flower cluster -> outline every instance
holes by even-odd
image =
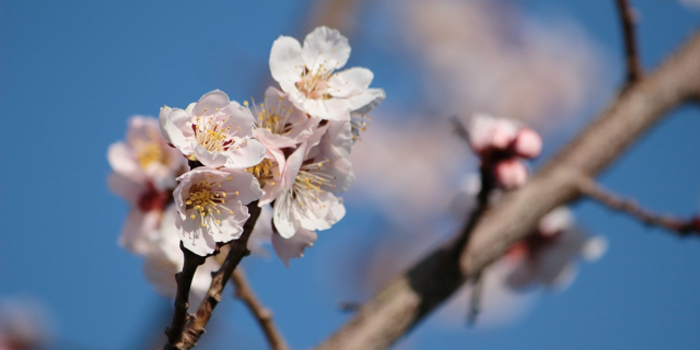
[[[466,127],[471,148],[482,159],[482,165],[488,169],[499,186],[505,189],[514,189],[524,184],[527,179],[528,171],[522,159],[532,159],[540,155],[542,147],[542,140],[538,133],[529,128],[521,126],[513,120],[495,118],[484,114],[474,114]]]
[[[184,109],[165,106],[160,111],[160,130],[164,141],[190,161],[191,170],[177,177],[178,184],[173,193],[177,214],[175,221],[178,233],[184,247],[201,256],[212,255],[220,245],[239,238],[243,232],[243,225],[250,216],[246,205],[256,202],[260,206],[272,205],[271,236],[272,244],[279,257],[287,264],[289,259],[302,256],[305,248],[310,246],[317,240],[315,231],[328,229],[345,215],[345,209],[340,194],[348,189],[354,180],[352,165],[348,158],[358,134],[366,126],[364,116],[384,99],[384,90],[368,88],[374,76],[367,68],[353,68],[339,71],[347,62],[350,52],[348,41],[336,30],[320,27],[309,34],[302,45],[294,38],[282,36],[273,43],[269,62],[272,75],[282,90],[269,86],[261,104],[231,101],[225,93],[217,90],[206,94]]]

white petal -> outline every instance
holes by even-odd
[[[194,152],[191,146],[191,142],[194,138],[194,132],[188,124],[191,120],[191,116],[183,110],[178,108],[170,109],[170,113],[166,114],[161,113],[160,117],[161,131],[163,138],[168,141],[185,155],[190,155]]]
[[[222,166],[227,162],[229,158],[228,153],[222,152],[210,152],[203,146],[193,143],[194,152],[195,156],[203,165],[215,168]]]
[[[231,210],[232,213],[224,209],[219,211],[218,213],[214,212],[206,216],[208,217],[207,228],[209,233],[214,241],[222,243],[226,243],[239,238],[243,231],[243,226],[245,222],[250,216],[247,209],[240,201],[234,200],[226,201],[225,207]]]
[[[330,120],[346,120],[350,118],[351,103],[346,99],[332,98],[327,100],[305,99],[302,106],[302,110],[312,116]]]
[[[226,153],[227,157],[226,166],[228,167],[240,169],[250,167],[259,164],[264,159],[266,152],[265,146],[257,140],[253,139],[245,139],[241,142],[236,142]]]
[[[188,249],[195,254],[202,256],[206,256],[213,253],[216,247],[216,243],[209,232],[208,227],[203,227],[198,217],[195,219],[191,219],[188,217],[184,219],[178,215],[176,222],[176,225],[178,229],[178,233],[182,242],[184,247]]]
[[[161,211],[143,212],[133,207],[128,214],[123,230],[118,240],[119,245],[124,248],[135,254],[142,255],[147,255],[154,250],[153,241],[154,235],[156,235],[161,218]]]
[[[302,56],[302,49],[300,44],[296,39],[285,36],[280,36],[273,44],[270,55],[269,61],[272,77],[279,82],[283,90],[289,92],[290,85],[294,86],[294,83],[299,81],[304,70],[304,62]]]
[[[330,71],[343,67],[346,63],[350,55],[351,49],[346,38],[337,30],[323,26],[317,28],[306,36],[302,53],[305,65],[314,74],[320,69]]]
[[[284,263],[287,268],[289,268],[289,259],[303,257],[305,249],[311,247],[317,239],[317,234],[313,231],[303,229],[299,229],[293,237],[286,239],[277,234],[273,234],[271,239],[273,247],[278,256]]]
[[[231,181],[224,181],[221,188],[228,193],[237,192],[238,195],[227,197],[227,200],[234,200],[242,202],[244,205],[260,198],[263,194],[258,181],[252,174],[241,170],[237,170],[225,168],[221,170],[231,175]]]
[[[367,91],[373,79],[373,74],[369,69],[356,67],[339,72],[333,75],[329,81],[329,91],[332,96],[337,97],[342,97],[347,98],[356,96]],[[360,105],[352,109],[357,109],[363,105]],[[370,101],[373,98],[369,98]]]
[[[219,90],[215,90],[202,96],[195,106],[194,105],[193,114],[196,116],[206,116],[215,114],[221,110],[230,106],[230,100],[227,94]]]
[[[306,145],[302,144],[301,146],[290,155],[285,164],[282,173],[282,189],[287,190],[291,188],[299,171],[302,164],[304,160]]]
[[[303,228],[310,230],[325,230],[330,228],[345,215],[345,210],[341,199],[326,191],[322,193],[317,193],[314,199],[304,203],[304,207],[293,206],[293,211]]]
[[[356,107],[352,112],[360,115],[365,115],[369,113],[381,103],[385,99],[386,95],[383,89],[372,88],[366,90],[366,93],[372,96],[372,98],[370,102],[360,107]],[[365,97],[364,96],[356,98],[358,100],[351,100],[351,104],[356,105],[361,103],[360,99]]]
[[[228,110],[229,114],[222,116],[227,117],[223,125],[225,127],[230,125],[232,130],[235,130],[234,135],[239,138],[252,137],[255,124],[255,119],[249,108],[242,106],[237,101],[231,101]]]
[[[300,227],[300,222],[292,215],[292,201],[290,191],[285,191],[279,196],[274,205],[273,220],[274,227],[281,236],[285,238],[291,238]]]

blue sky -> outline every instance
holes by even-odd
[[[304,1],[4,1],[0,1],[0,103],[3,127],[0,131],[0,222],[0,297],[26,296],[42,300],[56,322],[56,349],[131,349],[143,338],[164,328],[159,316],[171,305],[158,297],[142,276],[142,262],[115,244],[128,208],[106,188],[108,145],[124,137],[127,117],[134,114],[156,114],[160,105],[183,106],[217,87],[238,101],[259,94],[269,76],[267,62],[271,42],[280,35],[300,35],[310,5]],[[447,331],[430,322],[419,327],[409,339],[414,349],[502,349],[506,348],[565,349],[698,349],[700,343],[700,241],[680,240],[584,201],[575,207],[579,220],[589,231],[605,234],[611,247],[601,261],[584,265],[575,283],[564,293],[542,295],[528,314],[513,325],[490,331]],[[325,274],[323,258],[353,239],[352,232],[376,224],[378,219],[360,212],[363,205],[350,205],[348,216],[288,270],[278,261],[251,261],[246,265],[257,292],[273,310],[290,343],[296,348],[311,347],[344,322],[349,315],[337,312],[337,302],[347,297],[322,281]],[[601,177],[605,186],[633,196],[649,208],[685,216],[700,210],[700,107],[681,107],[646,136]],[[574,17],[612,59],[605,66],[619,82],[623,75],[619,28],[613,2],[560,2],[543,0],[520,2],[525,12],[544,20],[558,16]],[[700,10],[692,11],[671,0],[637,1],[643,19],[638,29],[644,66],[653,67],[700,23]],[[217,311],[217,324],[207,336],[214,347],[260,348],[264,342],[243,307],[227,299]],[[390,100],[408,101],[415,92],[400,83],[406,63],[395,64],[386,53],[362,53],[363,47],[375,49],[381,45],[360,34],[350,66],[359,62],[375,71],[375,86],[385,87]],[[367,10],[362,25],[373,26],[365,34],[388,25]],[[592,113],[602,105],[590,105]],[[612,92],[613,85],[600,88]]]

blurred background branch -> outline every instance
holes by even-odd
[[[231,280],[235,287],[235,296],[243,302],[255,318],[263,332],[268,343],[271,349],[276,350],[288,350],[289,348],[281,332],[274,323],[272,311],[265,307],[260,301],[252,289],[243,269],[239,267],[232,273]]]
[[[317,348],[327,350],[358,350],[385,349],[402,336],[445,300],[467,280],[476,276],[485,267],[503,255],[509,247],[532,231],[540,218],[558,206],[576,199],[580,196],[577,179],[580,174],[595,176],[619,156],[650,127],[660,120],[672,109],[690,100],[700,89],[700,34],[695,33],[682,47],[654,72],[630,87],[626,94],[614,98],[599,116],[567,146],[535,175],[523,188],[507,194],[478,220],[466,247],[460,246],[460,240],[451,241],[435,250],[402,275],[392,281],[358,311],[353,318]]]

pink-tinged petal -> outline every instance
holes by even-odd
[[[554,209],[539,220],[538,228],[541,234],[545,236],[552,237],[561,232],[572,228],[574,224],[574,217],[572,212],[565,206],[561,206]]]
[[[365,115],[369,113],[380,104],[385,99],[386,95],[383,89],[371,88],[372,89],[367,89],[365,93],[373,97],[367,104],[362,105],[361,100],[365,98],[364,96],[360,97],[358,95],[357,100],[351,99],[351,104],[354,106],[359,104],[360,106],[353,110],[352,109],[352,114]]]
[[[162,213],[159,211],[143,212],[132,207],[128,215],[122,232],[118,240],[118,244],[123,248],[135,254],[148,256],[154,249],[153,241],[159,227]]]
[[[265,146],[257,140],[253,139],[244,139],[241,141],[237,142],[226,152],[227,160],[225,166],[230,168],[241,169],[257,165],[264,159],[266,152]]]
[[[255,126],[255,119],[249,108],[240,105],[238,102],[232,101],[230,105],[228,117],[224,123],[224,127],[231,126],[231,130],[236,130],[234,135],[239,138],[252,137]]]
[[[242,204],[247,204],[260,198],[263,194],[258,181],[252,174],[241,170],[235,170],[233,169],[225,168],[221,171],[228,173],[231,180],[224,181],[221,188],[228,193],[237,193],[237,195],[228,197],[227,200],[236,200],[242,202]]]
[[[192,118],[191,116],[183,110],[178,108],[172,108],[167,114],[161,113],[160,117],[161,133],[163,138],[179,150],[185,155],[190,155],[194,152],[190,144],[194,138],[194,132],[189,124]]]
[[[302,56],[302,49],[300,44],[295,38],[284,36],[280,36],[272,45],[269,62],[272,77],[279,83],[283,90],[288,91],[297,82],[301,80],[301,76],[304,71],[304,62]]]
[[[306,149],[306,145],[302,144],[301,146],[290,155],[285,164],[284,168],[282,172],[282,189],[287,190],[291,188],[299,171],[304,160],[305,153]]]
[[[293,208],[292,200],[290,191],[285,191],[276,199],[273,209],[273,224],[278,233],[284,238],[291,238],[297,231],[300,227],[299,221],[294,217],[292,212]]]
[[[334,193],[342,193],[348,190],[354,182],[355,176],[352,167],[352,163],[346,158],[340,158],[329,163],[323,166],[322,171],[331,177],[330,186],[323,186],[328,191]]]
[[[123,142],[112,143],[108,149],[107,157],[111,167],[117,173],[119,173],[131,179],[135,182],[140,182],[145,181],[145,175],[142,169],[136,161],[135,156],[127,144]]]
[[[143,183],[138,183],[123,175],[116,173],[111,173],[108,178],[108,186],[111,191],[121,197],[133,206],[136,205],[140,197],[147,189],[146,185]]]
[[[332,76],[328,83],[329,87],[329,92],[332,96],[337,97],[348,98],[359,95],[366,92],[374,77],[372,72],[368,69],[355,67],[350,69],[339,72]],[[365,102],[354,107],[353,109],[357,109],[370,102],[374,97],[372,94],[366,94],[369,96],[364,98]]]
[[[608,248],[608,242],[605,237],[600,236],[596,236],[588,239],[585,243],[581,250],[581,254],[582,258],[589,262],[598,260],[604,255]]]
[[[295,139],[288,137],[284,135],[275,134],[266,129],[262,128],[256,128],[254,132],[254,137],[264,144],[267,149],[271,148],[279,150],[283,148],[291,148],[296,147],[297,143]]]
[[[302,52],[304,62],[307,68],[314,74],[319,71],[331,71],[343,67],[346,63],[350,55],[351,49],[347,39],[337,30],[322,26],[317,28],[306,36]]]
[[[200,145],[193,143],[194,154],[198,161],[205,165],[210,167],[215,168],[222,166],[227,163],[229,158],[228,153],[222,152],[210,152],[204,147]]]
[[[529,128],[522,128],[516,135],[514,143],[513,148],[515,152],[518,156],[531,159],[539,156],[541,152],[542,148],[542,139],[538,133],[533,130]]]
[[[503,189],[509,190],[517,188],[525,184],[528,172],[526,166],[518,159],[513,158],[500,161],[494,166],[494,173],[499,184]]]
[[[273,248],[278,256],[284,263],[287,268],[289,268],[289,259],[304,257],[305,249],[312,247],[317,238],[317,234],[313,231],[303,229],[299,229],[291,238],[287,239],[284,238],[278,234],[273,234],[271,239]]]
[[[194,107],[193,112],[195,116],[207,116],[215,114],[225,108],[229,107],[230,103],[230,100],[227,94],[219,90],[215,90],[202,96],[199,100]]]

